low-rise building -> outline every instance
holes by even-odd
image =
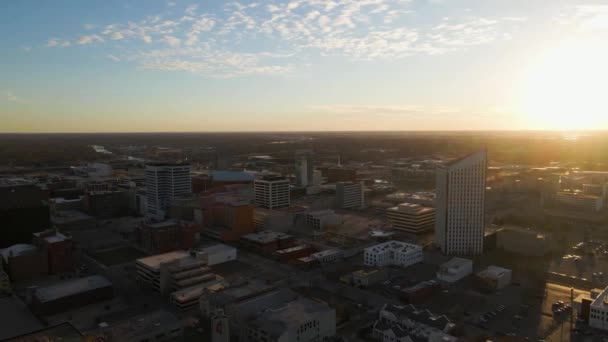
[[[49,271],[48,255],[47,251],[30,244],[17,244],[4,249],[0,250],[0,255],[2,256],[4,264],[6,265],[5,270],[9,275],[13,282],[32,279],[48,275]]]
[[[237,249],[233,247],[223,244],[215,244],[213,245],[197,249],[197,253],[205,253],[207,256],[207,261],[209,266],[211,266],[227,262],[237,260]]]
[[[503,268],[496,266],[489,266],[484,270],[476,274],[476,282],[478,287],[484,290],[492,291],[501,289],[507,286],[511,283],[512,271],[508,269]]]
[[[387,217],[393,228],[394,229],[405,232],[415,234],[423,233],[432,229],[435,223],[435,210],[432,208],[424,207],[420,205],[411,203],[402,203],[397,206],[388,208],[386,212]]]
[[[182,324],[178,317],[171,313],[166,311],[159,310],[132,317],[125,320],[113,323],[103,322],[97,330],[90,334],[97,340],[102,341],[114,341],[137,342],[145,341],[154,342],[179,340],[183,335],[183,329]]]
[[[171,294],[170,299],[171,303],[180,311],[187,311],[198,307],[201,296],[210,292],[215,292],[223,290],[226,284],[223,278],[216,275],[216,276],[203,283],[176,291]]]
[[[329,226],[333,226],[338,225],[342,222],[340,216],[336,214],[333,210],[325,209],[327,210],[321,210],[313,211],[309,212],[304,215],[304,221],[307,226],[311,228],[315,231],[323,231]]]
[[[441,265],[437,273],[437,279],[448,283],[452,283],[456,282],[465,277],[473,273],[473,264],[472,260],[455,257],[447,262]]]
[[[127,191],[121,191],[112,190],[108,191],[92,191],[85,193],[82,201],[84,209],[88,214],[99,219],[105,219],[124,216],[128,215],[129,211],[129,197]]]
[[[398,305],[385,304],[379,313],[379,318],[374,325],[372,334],[377,339],[384,342],[404,341],[455,342],[459,339],[448,333],[453,330],[455,326],[445,315],[436,315],[427,310],[417,308],[413,305],[397,306]]]
[[[425,302],[429,298],[438,293],[442,290],[440,283],[434,280],[426,280],[412,286],[400,289],[400,296],[402,300],[410,304],[417,304]]]
[[[59,230],[63,232],[76,231],[82,230],[93,229],[96,227],[95,219],[91,216],[84,213],[80,211],[74,210],[66,210],[64,211],[58,211],[54,213],[51,217],[51,221],[54,226]]]
[[[270,255],[277,250],[291,247],[295,245],[295,241],[292,235],[267,230],[245,235],[241,238],[240,243],[243,248],[250,250],[254,252],[266,255]]]
[[[593,301],[590,306],[589,321],[589,325],[590,327],[602,330],[608,330],[608,287],[606,287]]]
[[[253,298],[269,292],[277,290],[264,281],[258,280],[252,280],[241,284],[236,284],[219,291],[206,291],[204,295],[200,297],[199,302],[202,316],[208,319],[217,310],[222,310],[225,312],[233,312],[236,305],[251,298]]]
[[[107,278],[97,275],[87,277],[68,280],[49,286],[28,289],[32,294],[27,294],[33,312],[40,315],[49,315],[90,304],[106,300],[113,299],[113,289],[112,284]]]
[[[342,249],[336,248],[331,248],[333,249],[329,249],[314,253],[313,253],[309,256],[318,261],[318,263],[323,264],[332,263],[337,261],[343,258],[344,256],[344,252]]]
[[[242,339],[253,342],[261,342],[266,341],[271,342],[290,341],[311,342],[320,341],[335,335],[336,329],[336,315],[335,310],[324,303],[299,296],[290,290],[281,289],[251,298],[236,305],[233,312],[228,313],[231,333],[233,332]]]
[[[304,257],[311,255],[314,250],[311,246],[307,245],[297,245],[285,249],[281,249],[274,252],[275,258],[280,261],[288,261]]]
[[[551,244],[549,240],[544,234],[541,234],[533,230],[520,227],[509,226],[497,231],[497,247],[506,251],[518,254],[530,256],[541,256],[550,252]]]
[[[351,276],[352,285],[360,287],[368,287],[382,282],[386,280],[388,276],[386,271],[382,269],[374,269],[370,270],[358,270],[352,273]]]
[[[406,267],[423,261],[423,250],[421,246],[394,240],[391,240],[380,244],[369,247],[364,250],[364,263],[368,266],[383,266],[392,265]]]
[[[559,191],[557,192],[543,192],[541,200],[541,204],[548,207],[555,206],[566,207],[566,208],[583,210],[589,212],[598,212],[602,210],[604,206],[604,200],[603,196],[586,194],[580,191]]]

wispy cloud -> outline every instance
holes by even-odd
[[[146,17],[142,20],[108,24],[100,28],[97,33],[91,32],[74,40],[53,38],[47,42],[47,46],[52,47],[97,43],[111,44],[122,52],[129,51],[130,57],[120,59],[131,61],[146,69],[179,70],[214,76],[224,73],[228,76],[256,73],[276,74],[293,71],[297,64],[307,64],[293,59],[304,55],[337,55],[346,57],[351,60],[393,60],[415,55],[430,55],[465,49],[506,39],[515,28],[521,18],[493,18],[466,16],[441,20],[434,25],[418,26],[408,25],[408,18],[414,13],[413,0],[292,0],[287,2],[274,2],[270,4],[230,2],[223,5],[219,12],[204,12],[196,5],[188,5],[179,14],[172,9],[167,13]],[[210,55],[240,56],[239,63],[215,63],[208,60]],[[271,55],[284,54],[286,50],[292,60],[279,62]],[[134,45],[138,40],[147,43]]]
[[[16,95],[13,91],[9,90],[6,90],[4,93],[4,99],[9,102],[20,103],[24,103],[25,101],[25,99],[21,97]]]
[[[111,60],[115,62],[120,62],[121,60],[120,58],[115,56],[116,55],[108,54],[107,57]]]
[[[96,42],[104,42],[104,39],[97,35],[86,35],[82,36],[75,42],[80,45],[85,45],[90,44]]]

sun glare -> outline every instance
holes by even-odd
[[[522,112],[528,117],[531,126],[541,129],[575,130],[596,129],[608,129],[608,113],[607,109],[608,85],[608,45],[598,40],[587,40],[563,44],[543,56],[531,69],[527,76],[523,90]]]

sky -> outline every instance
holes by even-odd
[[[608,2],[589,0],[323,0],[259,1],[115,0],[93,1],[64,0],[7,0],[0,3],[0,132],[310,131],[435,130],[608,129],[606,96],[608,69]]]

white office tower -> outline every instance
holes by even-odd
[[[346,209],[353,208],[362,208],[364,205],[364,188],[362,183],[350,182],[340,182],[336,184],[336,204],[338,208]]]
[[[175,198],[192,193],[191,176],[191,172],[190,165],[179,163],[175,164],[167,163],[153,163],[146,164],[145,173],[146,195],[146,216],[152,220],[161,221],[165,219],[167,210]]]
[[[482,150],[459,159],[451,161],[437,169],[436,182],[436,206],[435,241],[445,255],[480,255],[483,250],[485,195],[487,160],[486,151]]]
[[[212,342],[230,342],[230,338],[228,317],[227,317],[222,309],[216,309],[211,319],[211,324]]]
[[[255,202],[257,206],[269,209],[285,208],[290,206],[290,188],[289,181],[286,177],[266,175],[254,180],[254,186]]]
[[[295,167],[296,185],[299,187],[307,187],[313,185],[314,181],[314,153],[310,150],[298,150],[295,154]]]

